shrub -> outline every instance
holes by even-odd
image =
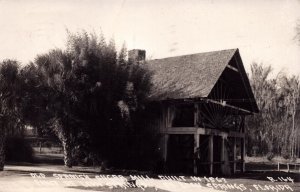
[[[6,148],[5,153],[6,157],[6,161],[23,162],[32,162],[33,158],[33,150],[28,141],[27,141],[22,137],[8,137],[6,141]]]
[[[282,151],[282,153],[281,154],[284,159],[290,159],[291,155],[290,157],[290,153],[289,150],[285,147]]]
[[[49,141],[44,141],[46,142],[42,143],[42,147],[43,146],[47,148],[51,148],[52,147],[52,143]]]
[[[266,156],[269,161],[271,161],[275,156],[276,155],[272,152],[268,152]]]

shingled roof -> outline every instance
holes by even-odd
[[[149,70],[153,72],[152,82],[153,84],[153,88],[151,94],[151,98],[155,100],[177,99],[192,98],[199,98],[207,97],[211,91],[229,62],[234,55],[238,49],[228,49],[230,50],[225,50],[210,52],[187,55],[158,59],[147,61],[147,65]]]

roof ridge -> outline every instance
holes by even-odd
[[[176,58],[180,57],[189,56],[197,55],[201,54],[214,53],[225,51],[234,51],[234,53],[238,50],[240,49],[237,48],[234,48],[230,49],[225,49],[221,50],[209,51],[196,53],[190,54],[180,55],[168,57],[153,59],[147,61],[152,61],[164,59]]]

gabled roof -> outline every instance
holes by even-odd
[[[258,110],[247,75],[244,69],[239,53],[238,49],[228,49],[230,50],[225,50],[210,52],[187,55],[151,60],[146,62],[146,65],[153,74],[152,79],[153,86],[150,97],[154,100],[190,99],[197,98],[206,98],[210,96],[210,94],[227,67],[234,60],[237,64],[233,67],[239,70],[240,76],[240,80],[243,85],[245,93],[250,102],[252,112],[258,112]]]
[[[153,80],[152,78],[153,87],[151,95],[151,98],[160,100],[169,99],[196,98],[194,97],[207,97],[216,83],[226,66],[237,50],[238,49],[229,49],[231,50],[226,50],[202,53],[187,55],[166,58],[162,59],[158,59],[147,61],[147,65],[152,72],[153,70]]]

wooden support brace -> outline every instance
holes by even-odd
[[[237,68],[232,66],[228,64],[226,67],[234,71],[239,72]]]
[[[198,127],[198,123],[199,113],[199,106],[196,102],[194,105],[194,127]]]
[[[193,167],[194,165],[194,169],[193,171],[196,176],[198,173],[198,169],[197,165],[198,155],[199,151],[198,151],[199,149],[200,135],[196,133],[195,135],[194,133],[194,160],[193,165],[194,163]]]
[[[213,135],[210,135],[209,140],[209,158],[210,168],[210,172],[209,172],[211,176],[213,173],[213,146],[214,148],[213,143]]]
[[[245,138],[241,138],[241,172],[244,173],[245,171]]]
[[[222,165],[221,163],[221,168],[223,175],[225,172],[225,166],[226,166],[224,162],[225,162],[225,138],[223,137],[221,137],[221,159]]]
[[[236,171],[236,150],[237,152],[236,147],[236,139],[234,136],[233,143],[233,172],[235,175]]]
[[[163,151],[163,158],[166,163],[167,159],[168,147],[168,142],[169,136],[170,135],[166,134],[164,135],[164,139],[163,143],[164,141],[163,148],[164,146]]]

